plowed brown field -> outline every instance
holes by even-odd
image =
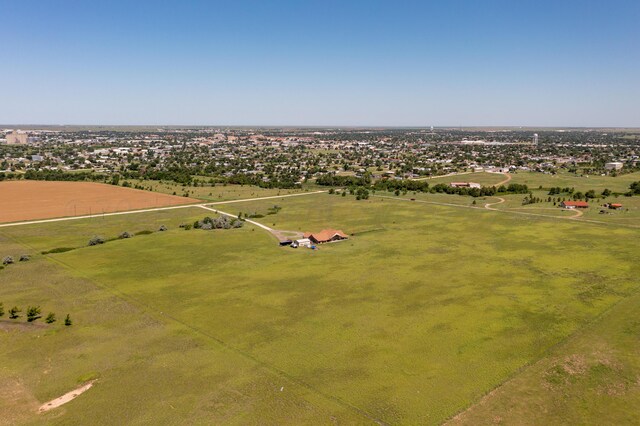
[[[121,187],[105,184],[82,182],[21,181],[0,182],[0,223],[29,220],[105,213],[194,203],[200,201],[195,199]]]

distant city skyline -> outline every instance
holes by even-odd
[[[640,39],[640,2],[627,0],[609,1],[452,1],[448,2],[332,1],[317,3],[288,1],[204,2],[78,2],[74,1],[44,2],[24,0],[0,2],[0,15],[15,28],[5,28],[0,49],[4,61],[0,73],[0,122],[17,124],[294,126],[419,127],[640,127],[640,56],[637,52]]]

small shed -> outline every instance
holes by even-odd
[[[298,239],[293,241],[291,245],[291,247],[297,248],[298,247],[305,247],[309,248],[313,245],[311,240],[308,238],[301,238],[303,239]]]

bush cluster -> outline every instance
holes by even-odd
[[[14,257],[10,255],[6,255],[2,260],[2,265],[5,266],[16,263],[15,262]],[[27,254],[23,254],[19,257],[19,261],[22,262],[29,261],[31,257],[31,256]]]
[[[209,230],[214,229],[226,229],[239,228],[243,226],[243,221],[238,218],[233,218],[226,216],[223,215],[213,218],[207,216],[201,220],[195,221],[193,227],[197,229]]]

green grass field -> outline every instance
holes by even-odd
[[[33,259],[0,269],[0,300],[5,306],[38,304],[46,311],[72,315],[74,326],[0,318],[0,351],[2,355],[0,409],[7,423],[78,424],[89,418],[104,424],[127,423],[330,424],[438,424],[473,406],[461,419],[473,424],[488,423],[496,410],[513,423],[547,423],[568,404],[562,418],[570,423],[605,422],[607,403],[617,410],[616,419],[635,419],[640,366],[631,355],[637,342],[639,267],[638,230],[624,226],[497,212],[471,206],[471,198],[418,193],[416,202],[378,197],[363,201],[334,195],[313,195],[215,206],[226,212],[264,212],[276,203],[282,211],[258,220],[277,229],[311,231],[332,227],[354,235],[347,241],[321,246],[318,251],[278,247],[273,236],[249,224],[240,229],[208,231],[179,229],[178,225],[212,214],[197,207],[0,229],[0,256],[32,253]],[[37,414],[37,406],[97,377],[96,386],[68,404],[44,414]],[[582,351],[592,374],[567,378],[557,366],[565,357]],[[86,248],[90,236],[114,237],[123,231],[156,230],[163,223],[169,230]],[[600,373],[598,359],[588,347],[589,336],[599,336],[617,369]],[[40,255],[40,251],[66,246],[81,247],[65,253]],[[492,403],[475,404],[496,387]],[[556,398],[545,395],[545,383],[551,379]],[[513,398],[525,399],[512,413]],[[449,201],[462,207],[428,204]],[[598,392],[611,381],[614,391]]]
[[[133,186],[140,185],[149,190],[162,193],[181,196],[186,194],[190,197],[213,202],[281,195],[303,192],[301,189],[268,189],[247,185],[229,185],[217,184],[213,186],[208,185],[195,187],[191,186],[185,186],[174,182],[164,181],[140,180],[127,180]],[[199,181],[206,181],[206,178],[200,178]]]
[[[473,182],[485,186],[490,186],[498,184],[506,180],[505,175],[499,173],[477,172],[470,172],[468,173],[463,173],[455,175],[429,178],[424,180],[433,186],[440,183],[463,182]]]
[[[640,181],[640,172],[625,174],[616,177],[606,176],[581,176],[562,171],[555,175],[549,175],[541,173],[529,172],[517,172],[512,174],[512,179],[511,183],[518,183],[528,185],[530,189],[535,189],[541,186],[546,189],[553,187],[574,187],[578,190],[583,192],[592,189],[599,193],[607,188],[615,192],[626,193],[629,189],[629,185],[634,182]]]

